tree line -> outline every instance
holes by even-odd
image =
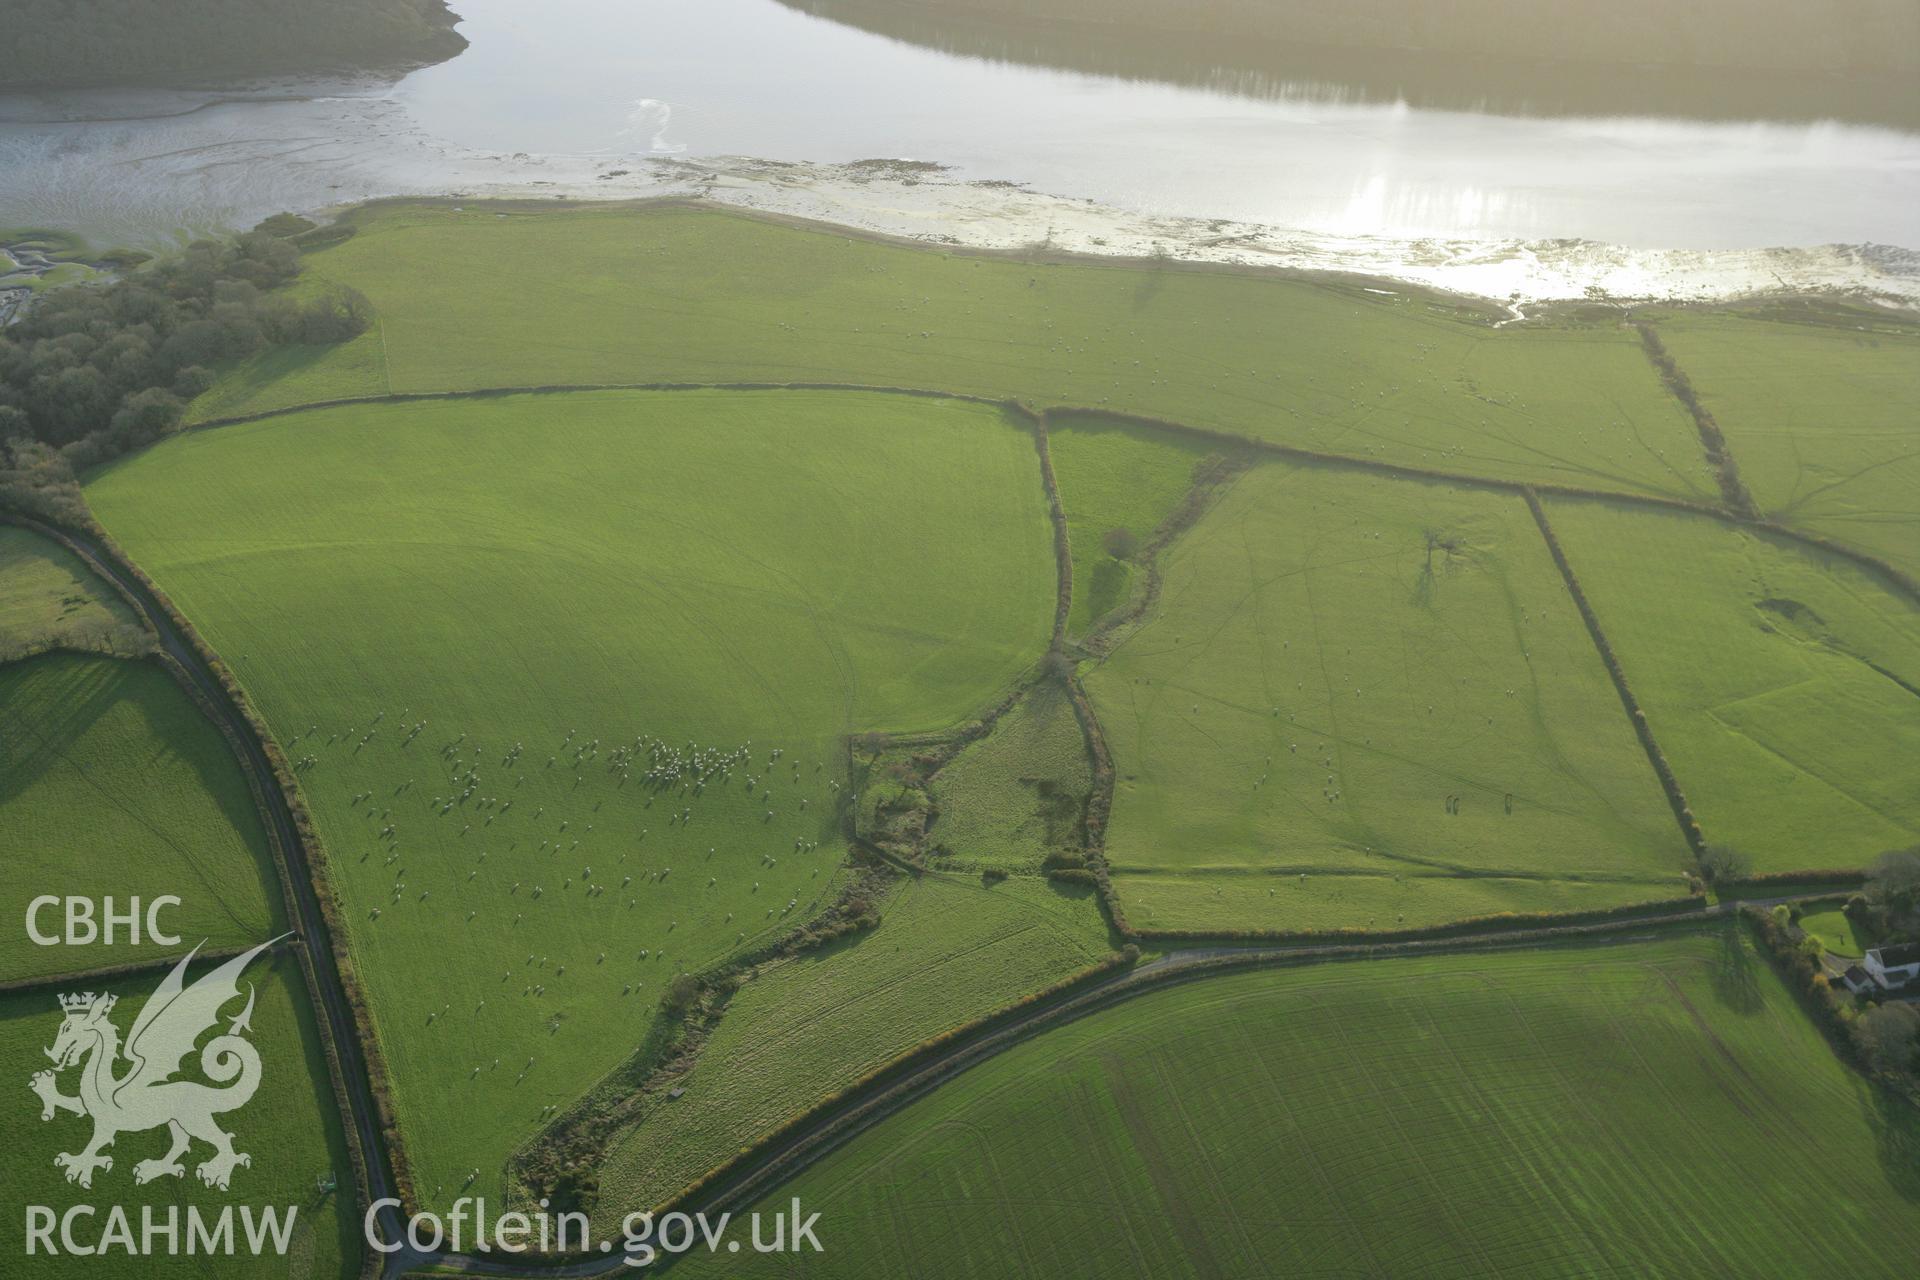
[[[0,504],[58,518],[69,513],[75,473],[158,439],[178,425],[188,402],[212,386],[215,367],[279,345],[343,343],[371,325],[371,306],[359,292],[339,285],[297,294],[284,288],[301,273],[301,252],[283,236],[257,229],[229,241],[197,240],[177,255],[154,261],[112,282],[50,290],[0,334]],[[263,225],[287,226],[280,218]]]
[[[0,31],[5,31],[8,53],[0,63],[0,90],[90,85],[152,85],[227,81],[270,74],[398,68],[445,60],[460,52],[467,42],[452,29],[457,19],[442,0],[187,0],[0,0]]]

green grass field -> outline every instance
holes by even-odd
[[[1035,878],[1015,877],[989,887],[970,877],[929,876],[902,882],[881,902],[882,924],[871,934],[768,966],[737,994],[674,1101],[658,1101],[650,1114],[612,1146],[603,1173],[597,1221],[610,1232],[626,1212],[652,1207],[809,1106],[930,1037],[987,1014],[1089,967],[1107,955],[1105,928],[1090,889],[1061,890]]]
[[[1048,261],[913,247],[711,209],[474,202],[365,207],[350,240],[309,255],[300,290],[352,284],[378,308],[373,328],[340,347],[283,347],[226,371],[190,416],[253,420],[179,435],[92,473],[85,495],[102,524],[225,658],[293,764],[317,827],[422,1208],[522,1195],[507,1167],[583,1094],[598,1102],[669,1037],[664,990],[805,923],[849,883],[843,821],[900,793],[937,814],[923,842],[903,819],[897,845],[934,869],[893,883],[878,928],[756,969],[674,1084],[636,1099],[606,1140],[596,1220],[651,1207],[903,1051],[1097,963],[1113,946],[1093,893],[1033,875],[1049,850],[1081,847],[1091,756],[1063,686],[1035,675],[1051,645],[1058,569],[1032,418],[994,404],[874,390],[633,390],[622,383],[839,383],[936,391],[1045,408],[1072,561],[1071,647],[1119,775],[1103,845],[1130,924],[1167,931],[1407,929],[1502,913],[1572,912],[1684,896],[1694,861],[1545,540],[1518,494],[1302,459],[1108,417],[1121,412],[1332,455],[1495,479],[1718,502],[1695,426],[1616,313],[1596,306],[1496,329],[1487,310],[1408,290],[1134,262]],[[820,1211],[828,1254],[807,1264],[728,1257],[727,1275],[1894,1275],[1920,1244],[1920,1118],[1846,1070],[1736,929],[1708,927],[1597,944],[1274,969],[1180,985],[1064,1026],[961,1074],[778,1189]],[[1702,515],[1571,497],[1547,500],[1555,529],[1710,840],[1745,848],[1757,871],[1847,867],[1920,838],[1920,611],[1852,562]],[[181,893],[181,932],[231,946],[284,927],[255,812],[221,740],[155,665],[55,656],[0,667],[0,913],[42,892]],[[1770,515],[1920,572],[1913,335],[1694,310],[1655,317]],[[346,1173],[296,972],[284,959],[264,991],[258,1039],[303,1074],[235,1119],[266,1194],[296,1200],[326,1166]],[[0,528],[0,653],[118,633],[132,619],[57,548]],[[55,1025],[44,990],[0,999],[0,1056],[20,1079]],[[294,1275],[350,1271],[357,1222],[319,1207]],[[1102,545],[1119,528],[1143,546],[1177,513],[1151,609],[1121,630],[1101,623],[1145,596],[1146,560]],[[0,1166],[0,1193],[59,1203],[50,1152],[26,1140]],[[930,777],[910,756],[1020,690],[1008,712]],[[75,966],[18,938],[0,945],[0,980]],[[535,392],[309,408],[315,401],[519,388]],[[1837,947],[1860,941],[1829,912],[1802,922]]]
[[[1040,682],[997,722],[988,736],[968,745],[935,775],[929,791],[939,811],[928,837],[947,865],[965,868],[1035,869],[1051,849],[1081,849],[1084,806],[1093,781],[1084,735],[1064,690],[1056,681]]]
[[[377,328],[339,350],[281,353],[234,371],[193,409],[203,419],[343,396],[483,387],[683,381],[835,381],[910,386],[1133,411],[1327,451],[1490,475],[1708,498],[1715,492],[1689,418],[1660,385],[1630,332],[1613,321],[1493,330],[1485,317],[1414,295],[1224,272],[1099,262],[1043,264],[881,244],[826,229],[776,225],[734,213],[671,207],[562,209],[473,203],[462,206],[390,205],[356,213],[357,236],[308,258],[311,275],[361,288],[380,312]]]
[[[120,936],[113,946],[38,946],[28,938],[23,924],[30,900],[44,895],[113,898],[123,912],[130,897],[178,896],[182,904],[164,910],[159,922],[189,947],[205,939],[214,948],[260,942],[282,927],[282,900],[257,810],[227,742],[166,674],[152,663],[58,654],[0,666],[0,846],[7,853],[0,881],[0,913],[10,924],[0,935],[0,981],[122,965],[178,951],[143,939],[136,947]],[[43,910],[39,922],[43,934],[63,932],[62,908]]]
[[[1682,895],[1688,852],[1598,656],[1524,503],[1514,496],[1270,462],[1245,473],[1194,528],[1165,553],[1163,587],[1153,613],[1086,679],[1120,774],[1106,844],[1134,925],[1162,928],[1395,929],[1508,910],[1575,909]]]
[[[1913,785],[1913,761],[1920,758],[1920,613],[1851,562],[1780,539],[1693,515],[1619,510],[1603,502],[1552,502],[1548,506],[1555,529],[1709,841],[1738,846],[1760,871],[1861,867],[1876,853],[1920,840],[1920,793]]]
[[[767,1214],[796,1196],[818,1222],[824,1253],[782,1258],[693,1256],[690,1276],[1265,1275],[1902,1275],[1920,1240],[1920,1116],[1846,1070],[1748,945],[1731,930],[1615,946],[1339,964],[1234,975],[1167,990],[1069,1024],[968,1071],[807,1170],[757,1208]]]
[[[55,1153],[80,1151],[92,1130],[88,1120],[62,1111],[46,1123],[25,1082],[49,1064],[42,1051],[53,1044],[63,1019],[55,996],[72,988],[57,986],[0,996],[0,1067],[16,1088],[0,1168],[0,1194],[13,1209],[0,1218],[0,1250],[21,1273],[42,1276],[245,1277],[327,1280],[357,1275],[360,1239],[350,1166],[323,1057],[296,961],[286,956],[256,959],[241,980],[257,992],[248,1039],[261,1051],[261,1083],[246,1105],[218,1117],[252,1164],[234,1170],[228,1192],[203,1187],[193,1170],[212,1150],[197,1142],[185,1158],[186,1174],[136,1186],[132,1170],[138,1161],[163,1155],[168,1145],[165,1129],[122,1132],[110,1150],[114,1167],[96,1173],[89,1191],[68,1184],[53,1163]],[[125,1206],[138,1239],[141,1206],[152,1206],[162,1219],[170,1206],[179,1207],[182,1256],[165,1256],[165,1238],[159,1238],[160,1256],[135,1259],[120,1251],[94,1257],[36,1255],[24,1263],[24,1205],[47,1205],[62,1213],[73,1204],[94,1204],[99,1212],[75,1224],[81,1242],[96,1243],[110,1205]],[[241,1236],[240,1207],[298,1209],[286,1255],[185,1256],[185,1214],[189,1205],[216,1217],[223,1206],[234,1205],[236,1238]],[[110,1018],[124,1036],[159,979],[156,975],[106,984],[120,1001]],[[63,1094],[77,1093],[79,1068],[70,1068],[57,1079]],[[316,1181],[331,1172],[343,1190],[320,1198]],[[198,1079],[197,1057],[192,1057],[181,1079]],[[190,982],[208,968],[197,963],[187,976]]]
[[[1808,935],[1819,938],[1826,950],[1838,956],[1859,959],[1872,944],[1838,907],[1805,914],[1797,922]]]
[[[1920,488],[1920,448],[1912,428],[1920,413],[1920,330],[1883,323],[1781,323],[1734,311],[1689,311],[1656,322],[1658,333],[1724,431],[1732,454],[1759,506],[1784,522],[1865,550],[1920,578],[1920,512],[1912,497]]]
[[[1134,585],[1138,557],[1123,559],[1110,555],[1103,541],[1112,530],[1125,530],[1143,547],[1190,492],[1195,468],[1214,451],[1211,447],[1188,438],[1081,414],[1064,416],[1049,428],[1050,453],[1068,529],[1074,573],[1074,592],[1067,629],[1070,636],[1084,636],[1100,618],[1127,602]]]
[[[60,546],[26,529],[0,524],[0,660],[58,645],[79,648],[96,648],[116,630],[138,625],[123,601],[106,589],[77,558]]]
[[[299,770],[348,919],[347,940],[370,998],[422,1199],[443,1206],[466,1186],[497,1199],[504,1157],[639,1045],[668,980],[798,924],[821,897],[836,865],[845,733],[939,728],[977,712],[1045,652],[1055,596],[1050,531],[1032,436],[990,407],[875,394],[610,392],[346,408],[178,437],[92,478],[87,493],[100,519],[228,659]]]

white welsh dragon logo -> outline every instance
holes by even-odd
[[[232,958],[188,987],[182,980],[198,946],[174,967],[142,1008],[122,1050],[118,1030],[108,1018],[117,1000],[113,995],[73,994],[59,997],[65,1017],[53,1045],[46,1052],[55,1068],[35,1073],[29,1085],[42,1101],[43,1122],[62,1110],[92,1117],[94,1136],[81,1152],[56,1154],[54,1161],[70,1181],[89,1188],[96,1169],[112,1170],[112,1158],[102,1152],[121,1134],[168,1126],[172,1144],[163,1157],[138,1161],[133,1168],[136,1184],[185,1173],[180,1160],[196,1138],[212,1146],[215,1153],[195,1170],[206,1185],[226,1190],[234,1168],[252,1163],[249,1155],[235,1151],[231,1136],[215,1123],[214,1116],[240,1108],[254,1096],[262,1074],[257,1049],[241,1036],[250,1029],[255,994],[249,983],[246,1007],[200,1050],[200,1071],[224,1088],[174,1078],[204,1032],[217,1025],[222,1007],[239,996],[238,976],[250,961],[279,938]],[[82,1062],[78,1096],[60,1094],[55,1074]],[[122,1051],[133,1066],[117,1077],[113,1069]]]

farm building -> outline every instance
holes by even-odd
[[[1873,988],[1873,979],[1860,964],[1853,964],[1833,973],[1834,980],[1854,994],[1860,994]]]
[[[1908,943],[1895,946],[1870,949],[1865,952],[1864,968],[1878,987],[1889,990],[1901,989],[1920,978],[1920,943]]]

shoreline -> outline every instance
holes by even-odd
[[[1893,306],[1838,290],[1811,288],[1707,298],[1629,298],[1587,295],[1517,300],[1492,298],[1418,280],[1375,274],[1351,267],[1289,265],[1268,261],[1241,262],[1221,259],[1082,250],[1057,246],[974,244],[907,235],[696,195],[571,197],[546,194],[386,196],[306,212],[323,225],[352,226],[362,214],[409,207],[538,215],[557,212],[623,212],[681,208],[741,217],[816,234],[837,236],[896,247],[993,260],[1127,270],[1149,269],[1226,274],[1255,279],[1284,279],[1341,291],[1397,297],[1477,315],[1492,328],[1535,321],[1551,322],[1555,317],[1582,308],[1614,308],[1626,319],[1637,306],[1731,308],[1758,302],[1802,302],[1854,310],[1862,320],[1897,325],[1920,323],[1920,305]]]
[[[1531,311],[1572,303],[1617,305],[1738,303],[1769,299],[1814,298],[1882,308],[1896,315],[1920,312],[1920,250],[1884,245],[1831,245],[1750,249],[1646,250],[1574,239],[1482,240],[1454,237],[1397,238],[1320,232],[1238,220],[1135,212],[1079,198],[1048,195],[1023,184],[963,177],[944,166],[921,161],[877,160],[824,164],[727,157],[666,156],[631,162],[592,157],[541,157],[598,167],[596,176],[486,182],[448,192],[394,193],[301,211],[330,222],[365,204],[416,201],[456,205],[462,201],[591,206],[686,201],[899,243],[1027,258],[1215,268],[1424,291],[1506,312],[1505,324],[1526,319]]]
[[[538,153],[470,150],[435,139],[412,124],[401,101],[365,81],[337,79],[259,83],[224,99],[142,91],[116,95],[134,111],[78,111],[76,100],[41,99],[51,117],[0,111],[0,143],[8,126],[50,131],[34,145],[110,121],[156,126],[257,103],[297,105],[316,118],[298,121],[301,135],[240,132],[208,144],[166,148],[129,161],[136,184],[121,165],[52,158],[42,184],[0,204],[0,224],[64,227],[102,249],[120,244],[165,251],[196,235],[243,229],[276,212],[291,211],[326,221],[367,202],[392,199],[608,202],[685,199],[947,249],[1173,263],[1370,281],[1385,289],[1423,289],[1502,308],[1509,324],[1553,304],[1710,304],[1809,296],[1920,314],[1920,249],[1877,244],[1715,249],[1644,249],[1586,239],[1357,234],[1245,220],[1142,211],[986,177],[928,160],[898,158],[821,162],[667,153]],[[286,179],[256,186],[236,177],[262,166]],[[163,134],[170,144],[200,137],[194,134]],[[302,154],[298,166],[281,169],[293,149]]]

